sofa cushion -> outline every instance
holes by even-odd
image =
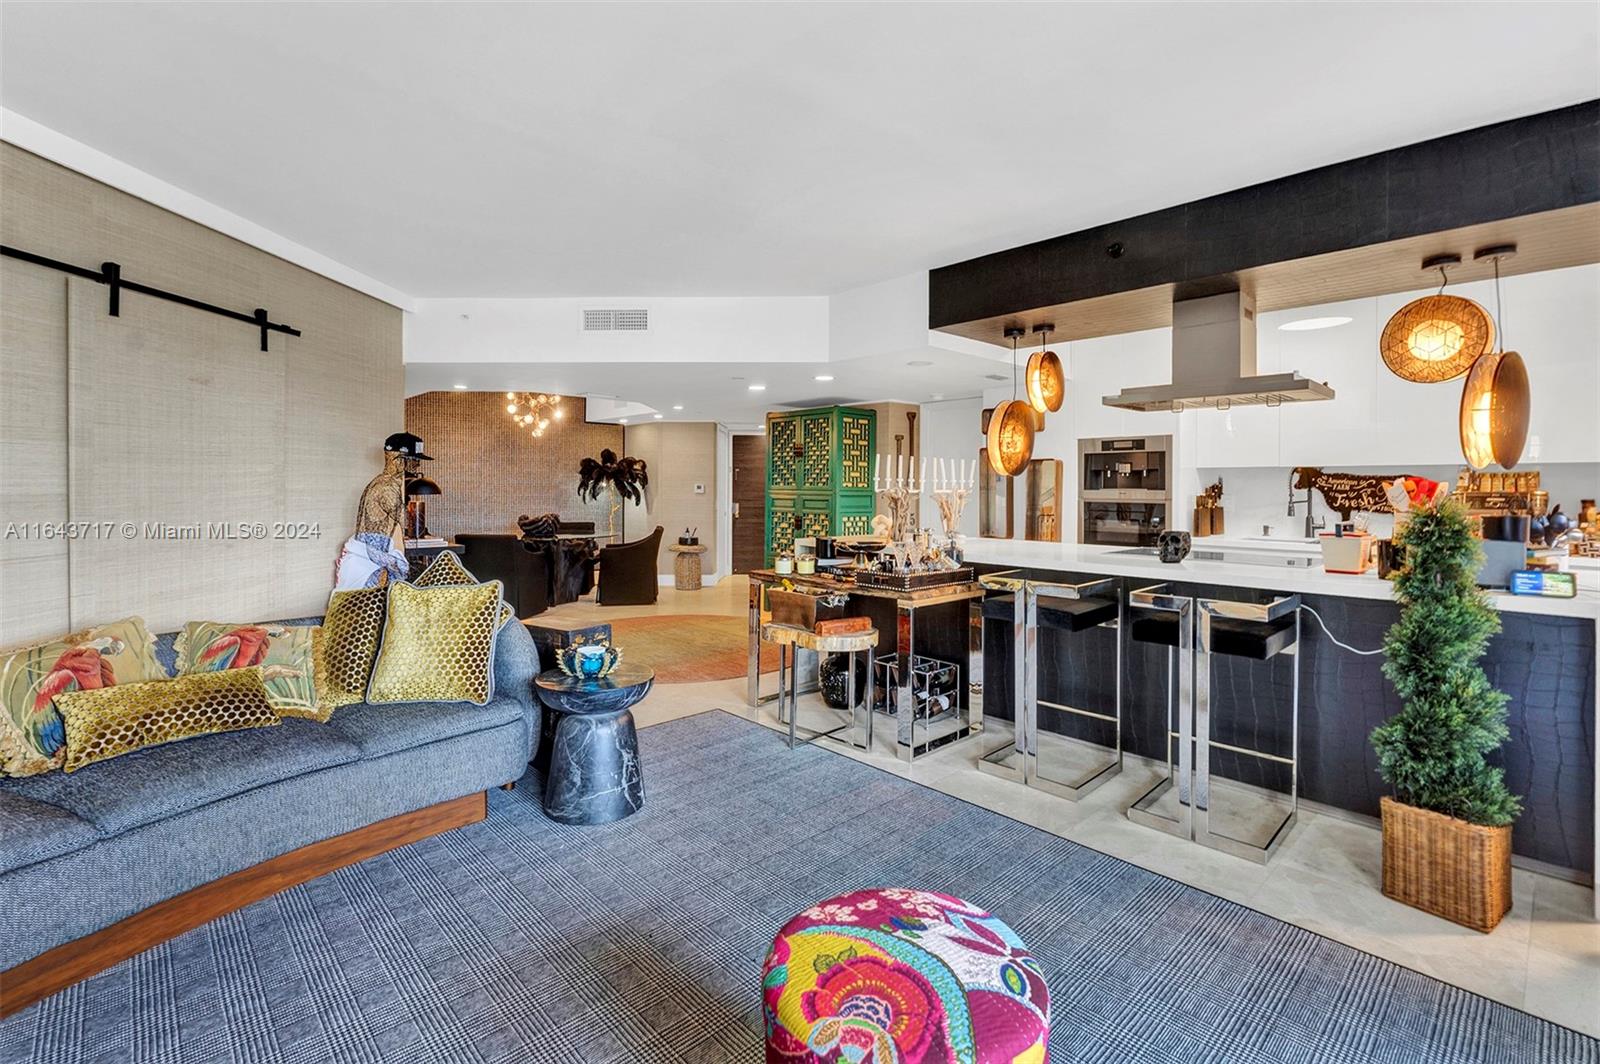
[[[11,792],[67,810],[94,825],[101,836],[110,836],[268,784],[320,769],[353,762],[362,756],[358,747],[320,723],[288,718],[280,727],[228,732],[142,749],[68,774],[56,773],[12,781]]]
[[[481,706],[455,702],[425,702],[375,706],[360,704],[342,709],[327,725],[344,739],[358,747],[365,758],[378,757],[521,720],[524,714],[523,705],[513,697],[500,696]]]
[[[73,852],[98,841],[99,836],[94,827],[70,811],[17,794],[9,785],[0,789],[0,875],[34,863]]]

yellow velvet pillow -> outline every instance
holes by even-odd
[[[441,550],[412,583],[417,587],[460,586],[479,583],[476,577],[467,570],[454,551]]]
[[[481,583],[471,572],[467,570],[454,552],[446,550],[439,553],[412,583],[418,587],[467,586]],[[497,628],[503,625],[513,617],[514,612],[510,604],[502,603],[497,618]]]
[[[57,696],[56,704],[64,720],[66,736],[64,770],[70,773],[84,766],[147,747],[206,734],[280,724],[280,718],[270,702],[259,666],[246,669],[194,674],[164,681],[122,684],[106,688],[72,691]]]
[[[325,720],[336,708],[363,702],[381,637],[386,605],[387,587],[374,587],[332,592],[321,627],[313,632],[313,668],[318,712]]]
[[[493,653],[501,599],[501,585],[497,580],[482,584],[420,588],[405,582],[390,583],[382,639],[365,701],[373,705],[425,701],[466,702],[479,705],[489,702],[493,685]]]

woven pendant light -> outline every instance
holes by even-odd
[[[1493,322],[1485,309],[1473,300],[1443,293],[1447,280],[1447,267],[1460,263],[1460,256],[1440,255],[1424,261],[1423,268],[1440,270],[1442,282],[1438,293],[1411,302],[1400,309],[1386,324],[1380,339],[1380,351],[1387,368],[1401,379],[1417,383],[1441,383],[1464,375],[1477,358],[1493,348],[1495,330]]]
[[[1479,356],[1471,367],[1464,386],[1459,412],[1459,433],[1463,457],[1475,471],[1496,464],[1506,469],[1514,468],[1521,456],[1527,438],[1531,403],[1531,392],[1525,364],[1518,353],[1503,350]],[[1503,322],[1499,283],[1499,261],[1515,253],[1515,246],[1501,245],[1482,249],[1474,257],[1479,260],[1489,258],[1494,261],[1497,322]]]
[[[1040,413],[1059,411],[1063,403],[1065,386],[1063,365],[1055,352],[1044,349],[1047,336],[1055,327],[1047,323],[1034,326],[1033,331],[1041,336],[1041,350],[1030,357],[1025,376],[1026,388],[1030,405]]]
[[[1042,417],[1027,404],[1016,398],[1017,379],[1017,340],[1024,332],[1022,328],[1013,327],[1006,329],[1006,336],[1013,340],[1013,398],[998,403],[991,414],[987,432],[987,451],[991,467],[997,474],[1010,477],[1019,475],[1031,460],[1036,419],[1042,421]]]

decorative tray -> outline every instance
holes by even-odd
[[[903,591],[917,590],[971,582],[975,579],[975,571],[969,567],[960,567],[952,570],[924,571],[893,571],[865,570],[856,574],[856,583],[858,587]]]

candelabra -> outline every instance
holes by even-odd
[[[963,537],[959,530],[960,519],[976,483],[977,461],[952,460],[948,468],[944,459],[936,459],[933,495],[939,510],[946,542],[945,554],[956,563],[961,562]]]
[[[920,493],[928,487],[928,460],[925,456],[919,459],[879,454],[875,456],[874,491],[885,496],[891,527],[891,541],[900,542],[909,538],[912,531],[907,524]],[[934,463],[932,493],[939,507],[945,537],[951,548],[959,548],[959,519],[976,482],[977,461],[936,459]]]

